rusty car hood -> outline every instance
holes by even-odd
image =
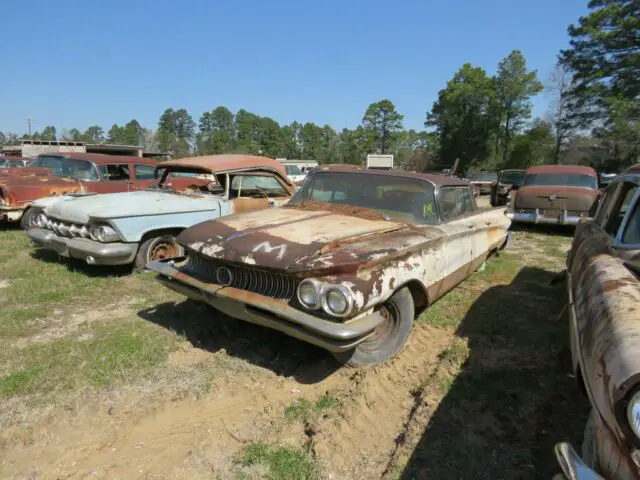
[[[210,258],[253,265],[296,273],[322,270],[327,272],[355,270],[365,265],[371,265],[402,254],[427,242],[444,238],[444,231],[433,227],[417,227],[393,221],[370,219],[327,211],[282,207],[260,211],[233,215],[195,225],[179,234],[178,241],[188,249]]]
[[[548,209],[561,210],[566,208],[569,211],[588,212],[596,201],[598,194],[597,190],[581,187],[557,186],[531,186],[520,187],[515,196],[515,208],[520,209],[524,208],[531,209]]]
[[[41,176],[10,176],[0,180],[0,188],[3,192],[3,196],[8,199],[10,203],[17,203],[30,202],[43,197],[55,195],[60,195],[66,192],[82,191],[83,187],[81,181],[67,177]]]

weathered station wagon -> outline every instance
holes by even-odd
[[[592,408],[585,430],[581,459],[568,444],[559,444],[555,449],[563,469],[582,473],[568,478],[602,478],[589,475],[588,467],[607,479],[640,479],[640,163],[615,178],[605,191],[595,216],[592,220],[582,220],[578,224],[567,262],[567,280],[570,320],[570,339],[573,372],[581,388],[587,395]]]
[[[520,186],[512,196],[507,215],[515,222],[566,225],[576,225],[581,218],[591,217],[597,205],[597,200],[599,195],[597,174],[593,168],[584,166],[568,165],[542,165],[528,168]]]
[[[62,256],[81,259],[89,264],[120,265],[135,263],[136,268],[143,270],[149,261],[181,255],[183,251],[174,238],[184,229],[205,220],[229,214],[263,209],[285,203],[295,191],[281,163],[271,158],[243,155],[213,155],[163,162],[149,172],[150,177],[161,179],[157,185],[147,190],[104,195],[53,197],[43,199],[33,205],[27,233],[35,245],[58,252]]]
[[[148,268],[159,273],[158,280],[175,291],[207,303],[235,318],[269,327],[328,350],[343,362],[352,365],[376,363],[393,357],[407,341],[416,313],[424,309],[481,266],[489,254],[505,246],[510,222],[503,209],[477,209],[470,183],[442,175],[395,171],[375,171],[352,167],[320,167],[315,169],[287,205],[261,212],[236,215],[195,225],[181,233],[178,239],[187,256],[149,263]]]
[[[73,193],[83,194],[88,192],[101,193],[129,191],[147,187],[154,182],[153,172],[157,162],[152,160],[134,156],[116,156],[87,153],[57,153],[39,155],[28,167],[16,169],[17,173],[0,178],[0,219],[15,222],[23,220],[23,226],[27,224],[29,213],[29,206],[37,199],[50,196],[58,196]]]

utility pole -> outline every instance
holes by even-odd
[[[26,118],[25,121],[27,122],[28,126],[28,134],[30,138],[31,136],[31,122],[35,119],[30,118]]]

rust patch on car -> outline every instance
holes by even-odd
[[[324,202],[304,201],[297,204],[288,204],[283,207],[288,208],[292,208],[311,211],[326,211],[337,214],[357,217],[368,220],[386,220],[387,218],[382,214],[374,210],[356,206],[330,203]]]

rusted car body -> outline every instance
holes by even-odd
[[[492,172],[477,172],[469,174],[469,180],[475,189],[478,194],[490,194],[492,187],[496,184],[497,180],[497,174]]]
[[[23,168],[28,166],[31,162],[31,159],[27,158],[7,156],[4,159],[0,158],[0,173],[5,169]]]
[[[185,257],[149,263],[148,268],[160,274],[157,279],[169,288],[195,299],[206,302],[233,317],[272,328],[330,351],[342,361],[352,366],[383,361],[395,355],[407,340],[416,312],[426,308],[482,265],[490,254],[506,244],[510,222],[503,209],[478,209],[469,183],[441,175],[396,171],[375,171],[347,166],[321,167],[312,170],[304,185],[286,206],[265,211],[232,216],[202,223],[185,230],[177,239],[186,252]]]
[[[62,256],[77,258],[94,265],[123,265],[134,263],[139,270],[143,270],[148,262],[182,254],[182,250],[175,240],[176,235],[189,226],[210,219],[235,213],[258,210],[283,204],[291,197],[295,190],[280,162],[270,158],[245,155],[211,155],[163,162],[157,166],[154,177],[159,179],[158,185],[141,191],[79,197],[49,197],[33,203],[33,212],[27,233],[36,246],[55,251]],[[98,228],[107,231],[109,235],[99,235]]]
[[[596,207],[599,196],[597,174],[593,168],[584,166],[568,165],[545,165],[532,167],[527,169],[521,185],[512,195],[507,214],[514,222],[541,224],[570,225],[576,225],[580,219],[591,217]]]
[[[128,191],[145,188],[155,181],[152,176],[157,161],[133,156],[119,156],[85,153],[53,153],[40,155],[27,167],[19,169],[10,169],[20,172],[0,178],[0,219],[12,222],[20,221],[32,202],[40,198],[70,194],[105,193]],[[144,171],[146,175],[139,175],[139,171]]]
[[[522,182],[525,172],[523,169],[506,169],[499,172],[496,184],[492,185],[490,196],[490,204],[493,206],[501,206],[507,204],[515,190],[517,190]]]
[[[573,373],[590,400],[592,409],[585,431],[582,455],[582,460],[588,468],[607,479],[640,479],[640,164],[617,176],[607,188],[594,218],[581,220],[578,224],[567,262],[567,281],[570,321],[570,339]],[[561,463],[585,472],[575,457],[575,451],[565,444],[557,445],[556,451]],[[588,472],[574,478],[600,478],[587,476]]]

